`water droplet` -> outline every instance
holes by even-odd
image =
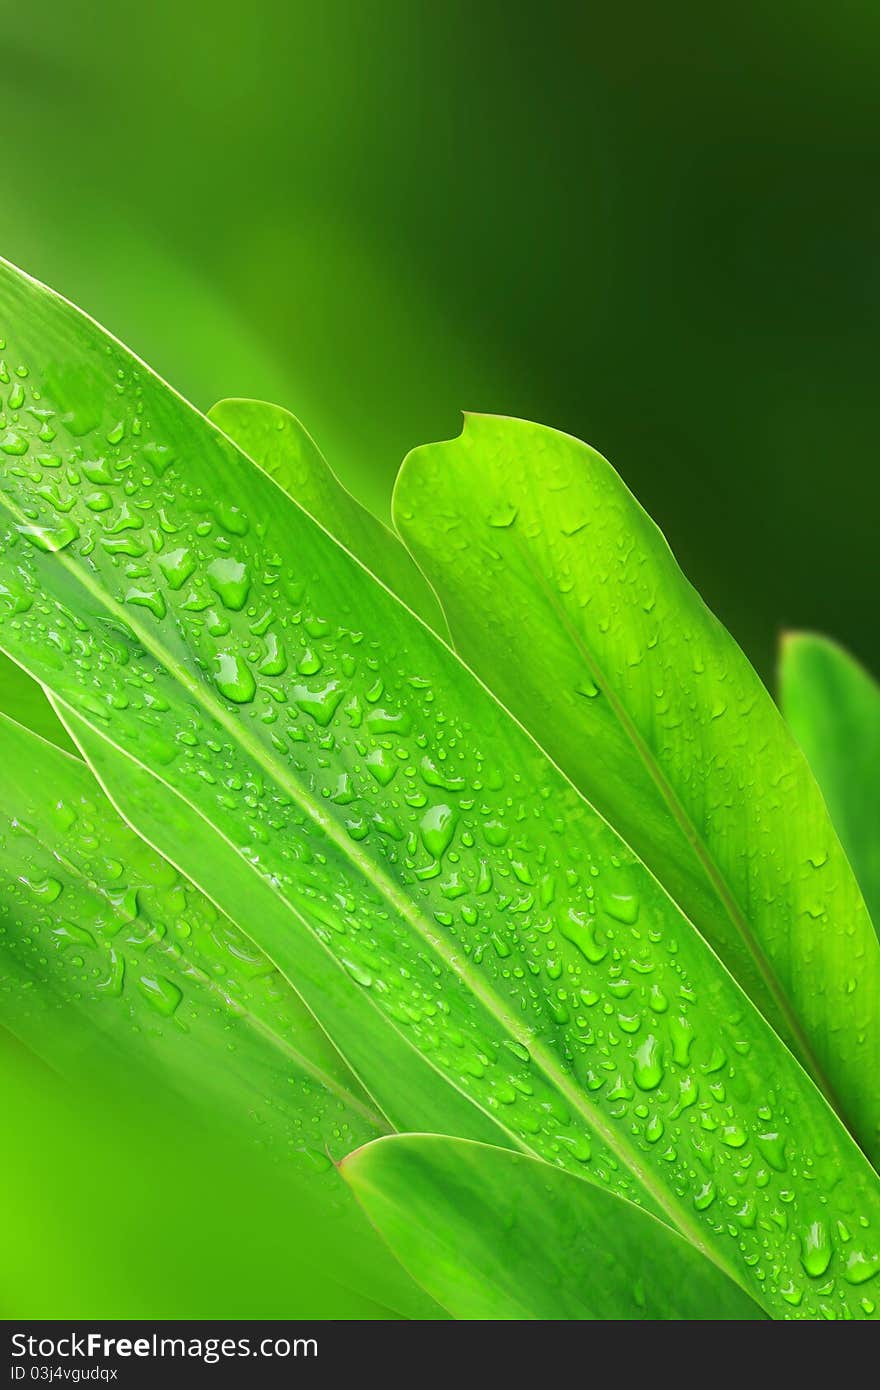
[[[662,1119],[659,1114],[655,1113],[649,1117],[645,1130],[645,1137],[649,1143],[653,1144],[659,1141],[664,1133],[665,1127]]]
[[[26,437],[15,431],[9,429],[3,438],[0,438],[0,449],[9,456],[20,456],[25,454],[28,450],[29,446],[29,442]]]
[[[626,893],[607,893],[602,895],[601,902],[603,908],[607,914],[616,920],[627,925],[634,925],[638,919],[640,903],[637,895]]]
[[[658,1039],[652,1035],[648,1035],[634,1055],[634,1067],[633,1078],[637,1086],[644,1091],[649,1091],[655,1089],[663,1079],[662,1053]]]
[[[108,467],[106,459],[102,457],[95,460],[84,460],[80,466],[83,473],[89,482],[98,485],[104,485],[113,483],[113,475]]]
[[[608,954],[608,949],[595,939],[595,923],[584,914],[570,908],[566,918],[560,924],[560,932],[568,940],[573,943],[590,963],[599,964]]]
[[[849,1284],[860,1285],[876,1277],[880,1270],[880,1254],[869,1255],[859,1250],[854,1250],[848,1256],[844,1270],[844,1277]]]
[[[396,711],[380,707],[369,710],[366,717],[367,726],[376,734],[391,733],[396,733],[404,736],[410,732],[411,726],[411,717],[407,710]]]
[[[169,1017],[174,1014],[182,999],[182,991],[171,981],[159,974],[144,974],[138,980],[138,986],[141,992],[150,1004],[156,1011],[164,1016]]]
[[[425,756],[420,760],[419,771],[421,776],[426,785],[450,791],[458,791],[463,789],[466,784],[464,778],[447,773],[429,757]]]
[[[73,946],[93,948],[96,944],[94,938],[87,929],[66,921],[61,921],[52,931],[52,935],[61,949],[65,950]]]
[[[246,662],[234,653],[229,651],[220,651],[216,656],[217,669],[214,677],[217,688],[222,694],[235,703],[242,704],[248,703],[253,699],[256,689],[255,679]]]
[[[123,502],[116,518],[110,529],[110,534],[115,536],[127,531],[137,531],[142,529],[144,525],[143,517],[137,511],[133,511],[127,502]]]
[[[342,964],[352,979],[363,987],[368,988],[372,985],[373,981],[372,976],[360,964],[342,956],[340,958]]]
[[[489,526],[498,529],[506,529],[512,526],[516,520],[518,515],[518,509],[511,505],[507,504],[501,506],[489,514],[486,519]]]
[[[383,787],[390,784],[398,770],[398,763],[387,750],[379,748],[370,753],[365,761],[368,770],[376,781]]]
[[[208,566],[207,573],[208,582],[220,598],[226,608],[233,611],[240,611],[246,603],[250,587],[250,579],[244,563],[230,556],[223,556],[216,559]]]
[[[575,687],[575,693],[591,701],[601,694],[600,689],[590,676],[584,676]]]
[[[165,601],[161,592],[133,585],[125,594],[125,602],[132,605],[146,608],[154,614],[158,619],[162,619],[166,613]]]
[[[673,1048],[673,1059],[675,1063],[683,1067],[689,1065],[690,1052],[694,1039],[694,1030],[688,1019],[682,1015],[669,1018],[669,1030]]]
[[[52,877],[48,877],[38,880],[31,880],[22,876],[21,881],[29,888],[33,895],[47,904],[55,903],[62,893],[64,887],[60,881]]]
[[[337,680],[331,680],[322,690],[312,691],[306,685],[296,684],[292,690],[292,697],[299,707],[321,727],[328,727],[345,693],[344,689]]]
[[[269,631],[266,636],[266,653],[258,668],[261,675],[268,676],[275,676],[283,674],[287,668],[287,657],[283,646],[274,632]]]
[[[18,531],[40,550],[49,553],[57,553],[73,542],[80,534],[79,529],[73,521],[65,517],[59,517],[58,519],[43,525],[34,524],[30,525],[23,524],[18,526]]]
[[[246,535],[249,529],[248,518],[240,508],[229,502],[222,500],[214,505],[213,512],[221,528],[232,535],[241,536]]]
[[[419,828],[424,847],[435,860],[441,860],[452,840],[457,818],[455,811],[447,805],[440,804],[430,808],[421,819]]]
[[[710,1181],[706,1181],[703,1185],[694,1198],[694,1205],[697,1210],[702,1211],[706,1210],[715,1200],[717,1195],[715,1184]]]
[[[483,834],[487,844],[493,847],[502,847],[507,841],[510,834],[510,828],[501,820],[493,817],[486,820],[483,824]]]
[[[122,994],[125,976],[125,961],[123,956],[113,948],[109,948],[107,957],[109,968],[109,974],[96,985],[96,989],[104,994],[116,997]]]
[[[777,1132],[766,1132],[758,1135],[756,1141],[759,1151],[770,1166],[777,1172],[784,1172],[786,1168],[785,1155],[785,1138]]]
[[[722,1142],[728,1147],[736,1149],[742,1148],[747,1143],[747,1136],[745,1132],[739,1125],[733,1124],[729,1124],[722,1127],[720,1138]]]
[[[336,805],[347,805],[355,800],[355,793],[352,788],[350,775],[344,771],[337,777],[334,788],[330,794],[330,800]]]
[[[157,476],[161,478],[174,461],[174,453],[168,446],[152,442],[148,442],[142,446],[141,453],[145,460],[150,464]]]
[[[653,1011],[659,1013],[665,1013],[668,1008],[668,1000],[666,996],[657,984],[653,984],[651,989],[649,1001],[650,1006]]]
[[[801,1241],[801,1260],[806,1273],[812,1278],[819,1278],[826,1272],[830,1263],[833,1251],[831,1240],[825,1223],[818,1220],[811,1223]]]
[[[185,547],[179,547],[160,556],[158,562],[159,567],[171,589],[175,591],[179,590],[195,571],[196,563],[190,551]]]
[[[313,675],[320,671],[323,663],[315,651],[310,648],[306,648],[297,662],[297,671],[303,675]]]

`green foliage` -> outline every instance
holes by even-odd
[[[286,494],[320,523],[368,569],[435,630],[446,634],[446,626],[436,599],[403,544],[342,486],[301,424],[287,411],[275,405],[247,400],[225,400],[213,406],[207,417],[230,437],[238,447],[268,473]]]
[[[0,652],[0,710],[44,739],[72,754],[76,753],[75,746],[55,714],[49,701],[40,686],[23,670],[6,656]]]
[[[209,423],[83,314],[7,266],[0,269],[0,327],[7,366],[0,502],[0,647],[44,686],[88,767],[47,748],[121,845],[112,859],[145,908],[113,1003],[96,995],[121,925],[103,904],[111,892],[74,820],[71,878],[49,872],[57,844],[18,831],[37,740],[21,731],[21,769],[4,802],[11,867],[2,893],[15,940],[9,966],[55,997],[73,1029],[111,1036],[118,1051],[194,1086],[228,1030],[272,1113],[279,1151],[349,1148],[383,1129],[448,1135],[480,1146],[432,1142],[429,1176],[421,1148],[398,1138],[362,1152],[348,1172],[368,1174],[379,1226],[423,1286],[460,1317],[496,1298],[496,1316],[550,1316],[544,1277],[523,1285],[515,1314],[492,1251],[509,1200],[535,1212],[543,1268],[551,1278],[553,1222],[567,1211],[575,1266],[601,1240],[626,1272],[636,1259],[676,1291],[579,1287],[559,1296],[560,1316],[690,1316],[701,1296],[724,1318],[754,1304],[771,1317],[870,1317],[878,1310],[863,1286],[880,1271],[880,1186],[875,1172],[818,1088],[834,1095],[866,1150],[877,1151],[877,939],[806,764],[743,657],[688,589],[655,533],[604,460],[554,433],[507,421],[409,459],[396,492],[397,521],[444,603],[453,635],[481,682],[430,629],[443,627],[432,597],[397,539],[358,509],[292,416],[260,403],[224,402]],[[434,1258],[398,1249],[403,1206],[423,1215],[431,1186],[470,1193],[485,1164],[488,1200],[459,1281],[449,1265],[469,1203],[448,1202]],[[259,961],[256,984],[220,955],[243,1014],[213,1003],[214,955],[181,968],[219,923]],[[173,908],[151,899],[153,881],[187,897],[201,926],[179,943]],[[68,916],[93,939],[70,957],[52,935]],[[12,1007],[9,1022],[41,1047],[41,1026]],[[159,1004],[158,1021],[132,1042],[131,1023]],[[860,960],[857,988],[842,984],[846,953]],[[51,823],[51,808],[34,804],[29,824]],[[506,1236],[512,1262],[524,1254],[516,1230]],[[774,1025],[814,1073],[810,1080]]]
[[[342,1162],[342,1174],[399,1259],[454,1317],[471,1319],[592,1319],[707,1320],[759,1318],[762,1314],[741,1289],[683,1239],[637,1207],[589,1183],[523,1155],[447,1137],[398,1136],[369,1143]]]
[[[3,815],[0,819],[0,996],[3,1024],[71,1084],[87,1076],[161,1095],[169,1091],[238,1138],[248,1134],[296,1172],[299,1185],[325,1204],[334,1242],[344,1244],[349,1280],[420,1317],[426,1305],[395,1271],[336,1181],[331,1158],[340,1159],[354,1144],[387,1132],[387,1125],[295,992],[248,936],[122,822],[84,765],[0,714],[0,760],[4,769]]]
[[[808,634],[790,634],[783,641],[780,665],[780,685],[783,710],[814,771],[836,827],[862,889],[876,929],[880,932],[880,709],[880,687],[854,658],[828,639]]]
[[[2,827],[0,908],[6,929],[2,937],[4,1021],[58,1071],[80,1066],[81,1050],[67,1054],[64,1045],[73,1014],[85,1048],[122,1040],[127,1064],[148,1067],[204,1102],[221,1105],[247,1119],[256,1088],[266,1105],[250,1117],[287,1138],[291,1153],[300,1148],[321,1170],[330,1164],[324,1148],[335,1127],[340,1156],[358,1139],[384,1132],[386,1127],[341,1058],[290,986],[248,936],[130,830],[101,793],[87,767],[0,714],[0,758],[4,768],[4,800],[16,813]],[[63,1040],[55,1041],[53,1017],[59,999],[66,1004]],[[219,1070],[215,1059],[225,1052],[228,1064]],[[23,991],[19,985],[30,978],[36,987]]]
[[[864,1086],[865,1073],[880,1074],[880,951],[862,898],[803,757],[747,659],[683,577],[663,537],[604,459],[579,441],[541,426],[498,417],[468,416],[461,438],[416,450],[405,462],[394,493],[396,522],[444,603],[457,647],[585,795],[639,854],[850,1123],[868,1152],[880,1154],[880,1090]],[[861,961],[857,988],[853,989],[852,957]]]

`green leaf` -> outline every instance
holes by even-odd
[[[358,993],[352,996],[351,973],[361,974],[354,960],[343,953],[344,974],[324,947],[320,935],[328,920],[328,910],[305,895],[279,893],[277,883],[255,874],[248,858],[235,852],[214,825],[136,759],[126,755],[55,696],[53,704],[109,796],[145,840],[201,887],[207,895],[238,921],[250,921],[255,938],[272,943],[272,956],[332,1035],[334,1041],[359,1076],[370,1078],[370,1089],[384,1112],[397,1128],[417,1129],[459,1125],[466,1133],[505,1143],[504,1132],[452,1088],[437,1085],[436,1075],[402,1036],[394,1070],[388,1071],[388,1027],[386,1019]]]
[[[880,950],[862,898],[804,758],[748,660],[684,578],[661,534],[604,458],[568,435],[520,420],[469,415],[460,438],[415,450],[405,461],[394,492],[395,522],[444,605],[456,647],[584,794],[639,854],[792,1048],[872,1156],[880,1154]],[[854,958],[859,961],[857,989],[852,988]]]
[[[137,1076],[153,1087],[157,1105],[167,1089],[237,1137],[249,1134],[312,1185],[334,1241],[343,1241],[348,1277],[412,1316],[432,1316],[430,1306],[388,1260],[337,1180],[332,1164],[355,1144],[387,1131],[387,1125],[288,983],[246,934],[137,837],[112,810],[85,765],[0,714],[0,758],[4,771],[0,804],[0,1017],[6,1027],[69,1082],[103,1078],[130,1090]]]
[[[204,1105],[233,1110],[239,1119],[251,1113],[322,1170],[330,1166],[324,1143],[335,1127],[338,1156],[360,1137],[388,1131],[386,1124],[297,995],[241,927],[219,912],[195,887],[137,837],[112,809],[85,765],[0,714],[0,758],[4,771],[0,816],[0,950],[4,1023],[58,1071],[78,1065],[68,1044],[74,1027],[82,1043],[125,1055],[125,1064],[148,1068]],[[65,1016],[59,1028],[46,1020],[61,1007]],[[217,1055],[227,1056],[228,1065],[217,1067]],[[21,991],[23,979],[40,987]]]
[[[437,1136],[395,1136],[368,1143],[344,1160],[340,1170],[374,1225],[405,1268],[455,1319],[619,1320],[748,1320],[762,1317],[755,1303],[721,1271],[669,1228],[635,1206],[575,1176],[525,1156],[471,1142]]]
[[[0,652],[0,711],[71,754],[76,750],[65,729],[56,716],[42,688],[21,668]]]
[[[8,268],[0,271],[0,324],[8,361],[47,414],[39,427],[22,412],[12,422],[14,452],[0,474],[0,580],[16,592],[0,610],[0,644],[50,688],[101,745],[119,803],[139,829],[149,801],[149,834],[174,863],[198,847],[186,869],[215,903],[252,890],[251,933],[300,993],[396,1128],[420,1127],[513,1146],[592,1178],[665,1218],[774,1313],[873,1316],[857,1280],[873,1274],[880,1217],[879,1180],[803,1072],[645,867],[440,641],[224,436],[72,306]],[[62,468],[43,463],[45,430]]]
[[[787,634],[781,647],[780,690],[783,711],[808,760],[826,800],[833,821],[857,877],[876,928],[880,933],[880,686],[854,658],[830,639],[810,634]]]
[[[314,441],[297,419],[282,407],[259,401],[235,399],[218,402],[208,413],[208,418],[229,437],[292,498],[433,629],[447,636],[446,624],[434,594],[398,537],[358,502],[333,473]]]

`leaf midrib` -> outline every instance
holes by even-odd
[[[509,1035],[524,1045],[549,1080],[627,1168],[670,1220],[696,1247],[743,1288],[741,1276],[718,1252],[706,1245],[703,1233],[684,1206],[646,1170],[630,1144],[594,1109],[586,1105],[580,1088],[571,1082],[548,1049],[527,1034],[499,998],[464,966],[459,956],[449,950],[433,930],[425,917],[377,865],[372,864],[311,798],[268,757],[260,742],[252,739],[240,720],[236,718],[149,633],[137,618],[114,599],[62,550],[54,553],[54,558],[98,603],[133,631],[145,648],[190,695],[241,746],[327,836],[415,930],[453,973],[461,979]],[[18,525],[29,524],[5,490],[0,498]]]

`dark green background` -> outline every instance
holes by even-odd
[[[69,3],[2,5],[0,250],[92,311],[203,407],[225,393],[277,396],[302,416],[344,476],[378,509],[407,448],[457,431],[461,407],[522,414],[576,433],[605,451],[662,525],[693,578],[769,677],[776,630],[787,624],[828,629],[880,666],[880,635],[874,617],[877,456],[878,175],[880,171],[880,12],[870,3],[748,0],[735,5],[504,3],[500,0],[256,0],[240,5],[163,0],[144,6]]]
[[[396,467],[411,445],[456,433],[461,407],[525,415],[581,435],[608,455],[663,528],[693,580],[770,680],[781,626],[824,628],[880,668],[880,630],[874,619],[878,504],[876,346],[880,285],[877,188],[880,171],[880,11],[870,3],[743,0],[738,4],[519,4],[497,0],[252,0],[246,3],[0,4],[0,252],[86,307],[203,408],[225,393],[274,397],[302,416],[346,482],[383,513]]]

